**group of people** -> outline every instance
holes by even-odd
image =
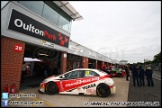
[[[36,63],[34,67],[33,71],[35,75],[35,77],[42,76],[46,78],[52,75],[58,75],[59,73],[59,69],[56,63],[52,64],[52,65],[48,63]]]
[[[50,67],[49,64],[43,63],[35,63],[35,64],[32,70],[31,69],[31,65],[27,63],[23,62],[22,69],[21,82],[26,82],[24,80],[26,75],[29,74],[31,74],[29,76],[41,77],[42,76],[46,78],[52,75],[58,75],[59,73],[59,69],[57,68],[57,64],[55,63],[53,64],[53,68]]]
[[[147,79],[147,86],[154,86],[154,83],[152,78],[153,70],[152,70],[150,65],[146,65],[145,67],[140,65],[141,66],[138,66],[134,64],[133,65],[131,68],[133,80],[133,84],[135,87],[137,83],[137,86],[145,86],[145,76]]]

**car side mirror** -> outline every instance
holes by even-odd
[[[65,78],[65,76],[63,75],[61,76],[59,77],[61,78]]]

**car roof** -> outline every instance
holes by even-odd
[[[75,70],[91,70],[96,71],[98,69],[86,68],[78,68],[76,69],[72,69]]]
[[[89,70],[97,72],[98,74],[102,76],[103,75],[107,74],[107,73],[97,69],[87,68],[76,68],[78,69],[74,69],[70,71],[81,70]]]

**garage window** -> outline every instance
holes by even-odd
[[[43,15],[42,16],[48,20],[58,25],[59,13],[58,14],[59,10],[56,8],[50,8],[53,6],[50,7],[49,5],[45,4],[44,7],[43,11]]]
[[[70,32],[71,28],[72,18],[70,16],[54,3],[51,1],[18,1],[18,3],[22,5],[28,9],[36,13],[49,21],[55,24],[59,27],[66,31]]]
[[[42,1],[19,1],[19,3],[32,11],[40,15],[41,16],[43,8],[44,2]]]

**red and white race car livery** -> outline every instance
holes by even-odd
[[[115,87],[113,79],[106,73],[102,71],[96,69],[82,68],[77,68],[79,69],[75,69],[71,71],[70,71],[58,76],[52,76],[48,78],[47,78],[40,84],[40,88],[39,91],[49,94],[57,94],[55,93],[64,94],[78,94],[93,95],[97,95],[102,97],[106,97],[110,95],[110,94],[114,94],[116,91],[116,87]]]

